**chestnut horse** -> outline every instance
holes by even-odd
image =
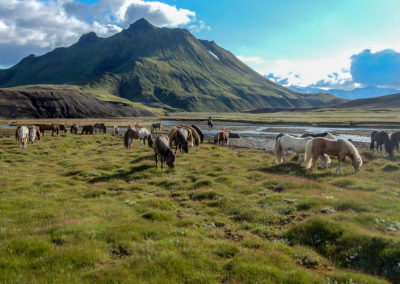
[[[156,138],[153,145],[155,160],[156,167],[157,169],[158,159],[160,159],[161,163],[161,169],[163,169],[163,165],[165,161],[167,165],[170,168],[174,168],[175,156],[175,155],[170,146],[170,142],[168,136],[164,135],[160,135],[160,136]]]
[[[64,124],[60,124],[59,126],[59,130],[64,133],[67,133],[67,129],[65,125]]]
[[[338,166],[336,169],[336,173],[341,172],[341,164],[345,161],[345,157],[349,156],[352,161],[352,165],[356,173],[359,171],[362,164],[362,159],[354,145],[350,142],[346,140],[342,139],[333,140],[319,137],[308,141],[306,145],[305,156],[306,169],[315,169],[316,162],[321,155],[322,154],[333,155],[338,157]]]
[[[376,151],[380,150],[380,153],[382,153],[382,146],[385,145],[385,149],[387,153],[391,156],[393,155],[393,148],[389,134],[385,131],[377,131],[375,130],[371,132],[371,139],[370,150],[374,151],[375,145],[376,142]]]
[[[221,130],[215,135],[214,139],[214,143],[220,145],[220,146],[224,144],[225,143],[228,148],[229,139],[229,135],[230,131],[225,130]]]
[[[49,130],[52,131],[52,136],[54,136],[54,132],[56,132],[58,136],[60,130],[58,125],[53,123],[51,125],[47,124],[43,124],[39,126],[40,131],[43,136],[44,136],[45,130]]]
[[[138,129],[132,127],[128,127],[127,131],[125,132],[124,139],[124,144],[127,149],[129,149],[131,148],[131,144],[134,138],[135,139],[139,139],[139,136]]]

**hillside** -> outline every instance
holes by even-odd
[[[359,99],[346,102],[335,105],[334,108],[360,108],[364,109],[383,108],[400,108],[400,93],[396,94],[395,94],[383,96],[372,98]]]
[[[89,94],[82,92],[81,88],[74,86],[58,86],[58,88],[47,86],[27,86],[23,87],[7,88],[0,89],[0,117],[14,118],[19,117],[50,118],[76,118],[99,117],[139,116],[155,116],[152,112],[147,109],[140,107],[135,107],[126,103],[118,101],[103,101],[96,98]]]
[[[263,107],[309,107],[339,103],[344,100],[329,94],[318,95],[302,94],[291,90],[267,80],[235,57],[232,53],[222,48],[212,41],[198,40],[188,31],[184,29],[157,28],[142,18],[128,28],[108,38],[101,38],[92,32],[82,36],[77,43],[65,48],[58,48],[42,56],[29,55],[14,66],[6,70],[0,70],[0,87],[7,87],[32,84],[71,84],[108,93],[137,102],[145,103],[150,106],[173,110],[178,109],[190,111],[239,111]]]

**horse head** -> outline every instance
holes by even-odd
[[[166,163],[169,168],[174,168],[175,156],[174,152],[169,148],[168,151],[166,158]]]

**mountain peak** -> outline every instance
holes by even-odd
[[[127,30],[130,31],[147,31],[155,29],[156,27],[149,22],[144,18],[142,18],[131,24]]]
[[[98,37],[99,38],[95,32],[90,32],[86,34],[84,34],[82,35],[79,40],[78,43],[91,43],[97,41]]]

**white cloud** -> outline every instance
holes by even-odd
[[[245,63],[249,63],[260,64],[264,63],[264,60],[261,58],[256,56],[246,57],[242,55],[237,56],[238,59]]]
[[[188,26],[189,30],[196,33],[200,32],[204,30],[209,31],[211,30],[211,27],[205,24],[205,22],[201,20],[199,20],[198,23],[193,24]]]

